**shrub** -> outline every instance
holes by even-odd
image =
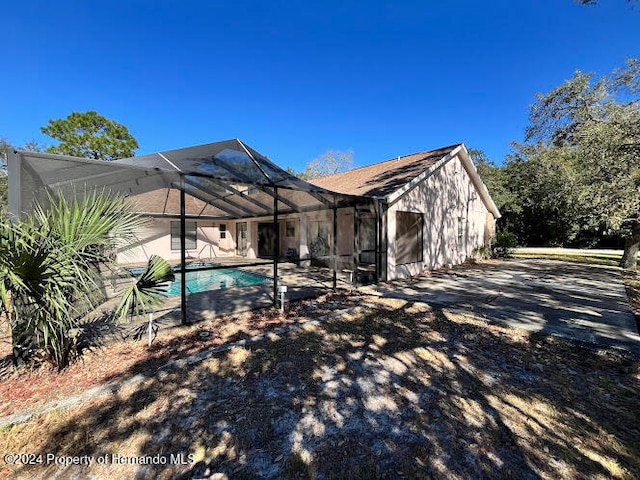
[[[487,245],[483,245],[474,249],[474,256],[473,254],[474,259],[478,259],[485,260],[492,256],[492,247]]]
[[[507,258],[512,256],[514,248],[517,246],[517,239],[514,233],[503,231],[496,234],[496,239],[492,246],[492,256],[495,258]]]
[[[75,354],[75,338],[73,334],[78,320],[95,302],[96,280],[99,273],[98,264],[108,261],[105,253],[118,242],[133,240],[136,230],[145,222],[122,197],[93,192],[79,199],[75,196],[70,201],[61,195],[49,198],[49,209],[37,204],[33,212],[14,224],[0,223],[0,313],[6,314],[11,330],[14,361],[19,362],[41,357],[62,369],[72,360]]]

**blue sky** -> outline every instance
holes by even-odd
[[[53,143],[39,129],[50,119],[64,117],[73,111],[94,110],[127,126],[139,142],[141,154],[238,137],[282,166],[303,170],[306,163],[328,149],[353,150],[356,165],[365,165],[397,156],[462,142],[482,150],[500,164],[514,139],[522,142],[530,105],[538,92],[546,92],[572,76],[576,69],[606,74],[629,57],[640,57],[640,7],[632,8],[623,0],[602,0],[598,6],[578,6],[571,0],[520,0],[435,2],[417,1],[217,1],[28,1],[3,3],[0,51],[4,69],[0,78],[0,135],[17,145],[30,141]]]

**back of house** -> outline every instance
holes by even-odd
[[[388,280],[415,275],[424,270],[432,270],[446,265],[463,263],[468,257],[474,257],[483,247],[491,245],[495,232],[495,221],[501,215],[477,172],[464,143],[433,150],[411,154],[371,165],[313,180],[314,184],[339,193],[375,199],[377,203],[377,232],[381,255],[380,280]],[[356,213],[360,226],[359,241],[352,242],[356,249],[364,250],[363,244],[372,245],[374,232],[367,233],[373,224],[371,212]],[[341,214],[350,217],[339,220],[344,225],[353,222],[354,208]],[[347,255],[349,239],[345,239],[340,254]]]

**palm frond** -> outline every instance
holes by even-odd
[[[61,245],[72,246],[76,254],[80,256],[87,261],[101,261],[105,259],[104,251],[109,248],[130,243],[136,240],[136,232],[148,222],[135,212],[133,206],[125,197],[119,195],[111,196],[104,191],[95,190],[78,198],[78,194],[73,194],[70,200],[62,194],[55,197],[49,197],[49,208],[45,209],[39,205],[35,209],[34,217],[41,228],[48,229],[51,235],[60,240]]]
[[[154,306],[161,302],[162,298],[166,295],[170,282],[175,281],[175,276],[168,262],[161,257],[154,255],[150,257],[147,265],[135,282],[125,292],[114,314],[117,319],[126,321],[127,317],[135,317],[143,314]]]

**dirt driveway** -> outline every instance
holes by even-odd
[[[537,332],[560,335],[585,342],[625,348],[640,353],[640,341],[634,316],[630,309],[619,269],[614,267],[547,260],[529,259],[510,259],[470,266],[465,266],[432,273],[411,279],[394,281],[367,288],[373,293],[389,297],[423,302],[454,311],[473,312],[489,321]]]

